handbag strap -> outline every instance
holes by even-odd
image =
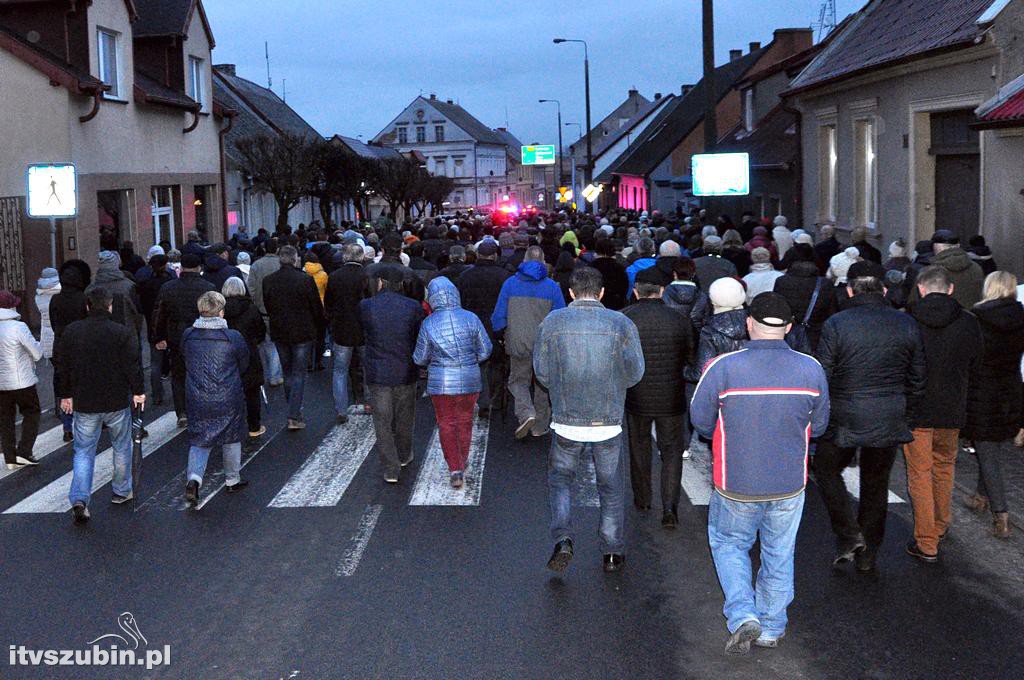
[[[804,316],[802,323],[803,325],[807,326],[817,302],[822,286],[823,278],[817,277],[816,285],[809,304]]]

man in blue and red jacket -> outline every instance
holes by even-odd
[[[766,291],[752,300],[747,325],[751,340],[741,350],[719,356],[709,363],[695,391],[690,410],[692,424],[700,434],[713,440],[713,472],[715,491],[710,499],[708,539],[725,599],[724,611],[731,636],[726,645],[726,653],[747,653],[751,643],[763,647],[776,647],[786,630],[786,610],[793,598],[793,564],[796,536],[802,513],[807,476],[810,439],[825,433],[829,419],[828,383],[824,371],[815,359],[792,350],[783,339],[793,323],[791,310],[783,295]],[[752,586],[750,550],[760,533],[761,561],[756,590]]]

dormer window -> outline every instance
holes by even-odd
[[[203,111],[208,110],[205,102],[204,73],[204,60],[191,55],[189,58],[188,85],[188,95],[195,101],[200,104]]]
[[[744,91],[743,101],[744,127],[747,132],[752,132],[754,128],[754,93],[753,88],[749,88]]]
[[[98,76],[101,81],[110,87],[109,91],[104,94],[107,98],[120,98],[121,92],[119,77],[119,34],[107,29],[100,28],[97,32],[97,48]]]

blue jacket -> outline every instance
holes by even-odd
[[[413,358],[417,364],[428,367],[428,377],[427,390],[429,395],[456,395],[478,393],[482,388],[479,364],[490,356],[492,345],[483,324],[475,314],[462,309],[458,290],[450,280],[442,276],[432,280],[427,288],[427,300],[434,312],[421,325]]]
[[[552,407],[552,423],[571,426],[604,426],[621,425],[627,389],[640,381],[646,369],[637,326],[622,313],[607,309],[597,300],[576,300],[565,309],[553,312],[542,322],[533,359],[534,372],[538,381],[548,389]]]
[[[548,313],[566,307],[560,284],[547,277],[547,266],[543,262],[529,261],[519,265],[517,273],[504,282],[491,318],[493,331],[497,334],[505,329],[505,345],[509,356],[528,357],[532,355],[538,328]]]
[[[181,348],[186,367],[186,408],[190,441],[192,445],[204,447],[243,442],[246,432],[245,403],[241,379],[250,359],[245,339],[238,331],[227,328],[222,328],[188,327],[182,335]]]
[[[393,386],[413,384],[418,380],[419,370],[412,360],[420,326],[425,314],[421,305],[405,295],[383,290],[370,298],[359,301],[359,312],[365,346],[364,363],[366,384]]]
[[[694,428],[702,435],[712,439],[714,486],[724,497],[739,501],[755,501],[779,499],[798,495],[806,486],[809,440],[823,434],[827,429],[830,411],[828,384],[824,371],[815,359],[792,350],[784,340],[748,341],[743,349],[719,356],[709,364],[696,388],[691,404],[690,417]]]
[[[627,300],[632,298],[636,276],[639,272],[649,268],[655,266],[657,262],[655,258],[639,258],[626,268],[628,283]]]

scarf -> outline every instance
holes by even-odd
[[[228,327],[227,321],[221,317],[200,317],[193,323],[193,327],[199,329],[227,329]]]

